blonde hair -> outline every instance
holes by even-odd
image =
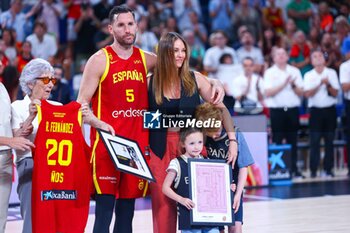
[[[211,103],[210,103],[207,102],[200,105],[198,105],[195,111],[195,116],[196,120],[205,121],[211,119],[217,121],[222,121],[223,119],[223,113],[221,108]],[[203,128],[203,130],[205,133],[209,133],[216,132],[219,128],[213,127],[215,128]]]
[[[153,84],[153,92],[155,96],[156,104],[161,105],[163,101],[164,90],[171,90],[172,83],[176,83],[179,81],[179,77],[181,78],[180,82],[184,89],[185,95],[190,96],[194,94],[196,90],[196,86],[195,79],[191,75],[189,67],[189,54],[190,50],[188,45],[181,35],[175,32],[169,32],[162,36],[159,42],[157,50],[157,62],[154,73]],[[184,43],[186,51],[186,57],[181,68],[176,67],[174,51],[174,42],[179,39]]]

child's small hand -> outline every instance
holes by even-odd
[[[191,199],[187,198],[182,198],[180,202],[180,204],[181,204],[187,208],[187,209],[192,210],[190,209],[194,208],[195,204],[194,203]]]
[[[235,183],[232,183],[230,186],[231,189],[234,193],[236,191],[236,187],[237,188]]]
[[[227,163],[231,163],[232,164],[232,168],[234,168],[235,163],[237,159],[238,151],[238,146],[237,142],[233,141],[231,143],[230,141],[229,148],[227,162]]]
[[[233,205],[234,213],[238,213],[237,212],[240,206],[240,200],[241,196],[237,195],[235,195],[234,198]]]

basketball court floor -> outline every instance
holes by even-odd
[[[344,173],[336,176],[335,178],[324,178],[297,180],[294,181],[293,185],[285,186],[273,186],[250,189],[245,190],[244,219],[243,232],[248,233],[350,233],[350,180]],[[134,220],[133,225],[135,233],[152,233],[151,203],[150,198],[137,200]],[[19,206],[10,207],[8,218],[7,228],[6,232],[11,233],[21,233],[22,222],[19,211]],[[87,233],[92,232],[94,217],[94,202],[91,202],[89,220],[86,229]]]

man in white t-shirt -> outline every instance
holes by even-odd
[[[262,93],[261,95],[262,87],[262,81],[259,75],[254,72],[254,60],[250,57],[245,57],[242,61],[244,72],[234,79],[232,81],[230,86],[231,88],[227,91],[232,91],[232,96],[236,99],[234,108],[235,112],[242,114],[256,114],[261,113],[263,109],[260,100],[262,100]]]
[[[234,49],[226,45],[228,41],[226,34],[222,31],[216,31],[214,35],[214,46],[208,49],[205,54],[203,62],[204,68],[204,70],[208,72],[208,77],[213,78],[217,78],[216,75],[220,61],[221,56],[226,53],[231,55],[235,64],[238,63],[237,57],[236,53]]]
[[[323,53],[320,51],[314,51],[311,56],[311,61],[314,68],[305,74],[304,79],[304,94],[308,99],[308,106],[310,113],[309,127],[310,129],[310,164],[311,176],[312,178],[316,177],[320,159],[320,141],[322,136],[324,138],[325,146],[325,155],[323,163],[323,168],[325,171],[326,176],[333,177],[334,175],[332,170],[334,162],[333,153],[333,142],[335,134],[336,124],[336,109],[337,97],[340,87],[336,71],[325,66],[325,59]]]
[[[41,58],[45,60],[50,60],[56,53],[58,49],[56,40],[54,36],[50,35],[46,32],[46,24],[43,22],[36,22],[34,28],[34,33],[30,35],[25,39],[30,42],[32,46],[32,55],[36,58]]]
[[[277,48],[273,54],[274,65],[265,71],[263,81],[265,100],[264,102],[270,111],[270,117],[273,143],[282,144],[284,138],[287,143],[291,145],[291,170],[293,178],[303,178],[302,174],[298,170],[297,165],[297,133],[299,126],[299,108],[301,104],[301,97],[303,94],[303,86],[301,73],[297,68],[287,64],[289,58],[284,48]]]
[[[238,62],[242,63],[245,57],[251,57],[254,61],[254,71],[259,74],[262,70],[264,64],[264,60],[262,52],[260,48],[255,46],[254,45],[254,39],[252,34],[248,31],[247,31],[242,34],[241,41],[242,46],[237,50]]]
[[[346,136],[347,144],[348,172],[348,176],[350,176],[350,57],[346,62],[342,63],[340,67],[340,81],[343,93],[344,93],[344,99],[346,115],[347,118],[346,123]]]

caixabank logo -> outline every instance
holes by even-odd
[[[42,201],[59,200],[76,200],[77,198],[77,194],[76,190],[45,190],[41,192],[41,199]]]

